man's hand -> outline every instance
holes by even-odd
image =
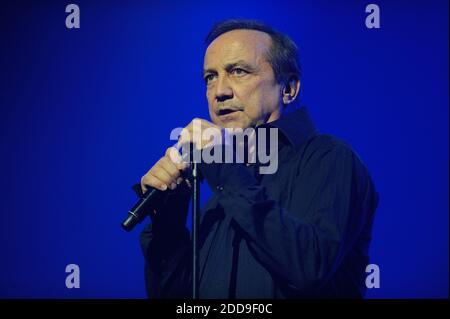
[[[150,186],[158,189],[164,191],[168,188],[174,189],[184,180],[181,176],[181,172],[187,168],[188,164],[182,161],[180,155],[178,151],[175,147],[171,147],[166,150],[165,154],[141,179],[141,189],[144,194],[147,190],[146,186]]]
[[[158,189],[164,191],[168,188],[174,190],[183,180],[180,173],[188,167],[188,162],[182,160],[179,150],[175,147],[171,147],[166,150],[165,154],[141,179],[141,188],[144,194],[147,190],[147,185]],[[215,141],[222,141],[222,135],[221,127],[202,119],[194,118],[182,131],[179,140],[177,144],[180,148],[183,144],[193,143],[197,149],[202,149],[208,146],[212,146]]]
[[[221,143],[222,139],[222,128],[204,119],[194,118],[182,131],[177,145],[183,146],[184,144],[191,143],[199,150],[209,146],[213,146],[214,142]]]

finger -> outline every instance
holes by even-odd
[[[166,183],[171,190],[174,190],[177,186],[176,179],[180,176],[180,172],[172,162],[167,158],[163,158],[159,163],[159,168],[165,172],[171,178]]]
[[[144,178],[145,177],[144,175],[141,179],[140,186],[141,186],[141,190],[142,194],[145,194],[147,190],[146,183],[145,185]]]
[[[176,179],[180,174],[180,172],[174,163],[168,158],[163,158],[160,162],[161,167],[168,173],[172,181],[176,180]]]
[[[147,186],[150,186],[158,189],[164,191],[168,188],[167,187],[166,183],[165,183],[154,176],[150,173],[148,173],[142,178],[141,183],[141,187],[144,194],[147,190]]]
[[[186,126],[188,127],[183,128],[181,132],[180,131],[180,136],[177,144],[180,148],[181,147],[185,144],[189,144],[191,141],[191,131],[190,126]]]
[[[182,162],[182,157],[179,152],[179,150],[175,147],[171,147],[166,150],[165,156],[169,158],[172,163],[176,166]]]
[[[164,168],[161,163],[161,161],[159,161],[156,165],[155,169],[150,172],[150,174],[151,174],[162,182],[169,186],[173,179],[170,175]]]

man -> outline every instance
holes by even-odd
[[[334,137],[318,133],[304,108],[290,107],[296,102],[300,87],[300,69],[295,44],[286,36],[261,23],[248,20],[228,20],[213,27],[206,40],[207,47],[204,59],[204,77],[211,121],[196,119],[202,128],[277,128],[279,132],[277,142],[279,166],[274,174],[259,174],[259,163],[200,164],[200,171],[215,193],[202,210],[200,227],[199,298],[242,298],[363,297],[365,290],[365,276],[373,217],[378,200],[371,178],[361,161],[349,146]],[[152,222],[141,234],[141,244],[146,263],[145,272],[148,295],[152,298],[190,298],[192,281],[191,254],[189,233],[185,226],[190,192],[189,185],[183,181],[186,163],[174,161],[172,149],[168,149],[166,153],[141,179],[140,196],[150,185],[168,193],[165,199],[151,214]],[[206,149],[208,141],[193,139],[193,121],[185,129],[184,142],[193,142],[198,149]]]

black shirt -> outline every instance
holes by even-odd
[[[274,174],[259,174],[258,164],[200,164],[200,171],[215,193],[201,211],[199,270],[199,298],[263,298],[342,297],[361,298],[365,292],[365,269],[369,261],[368,254],[374,213],[378,202],[378,196],[368,172],[358,156],[347,144],[337,138],[317,132],[305,108],[300,108],[284,115],[279,119],[263,126],[279,128],[278,169]],[[145,228],[141,235],[141,245],[145,259],[145,273],[147,292],[150,298],[191,298],[191,258],[190,235],[185,226],[190,194],[188,187],[184,186],[168,193],[164,201],[152,216],[152,223]]]

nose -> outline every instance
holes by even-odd
[[[215,95],[217,102],[222,102],[226,100],[234,98],[233,97],[233,91],[226,76],[221,75],[223,76],[218,76],[217,82],[216,85],[216,90]]]

